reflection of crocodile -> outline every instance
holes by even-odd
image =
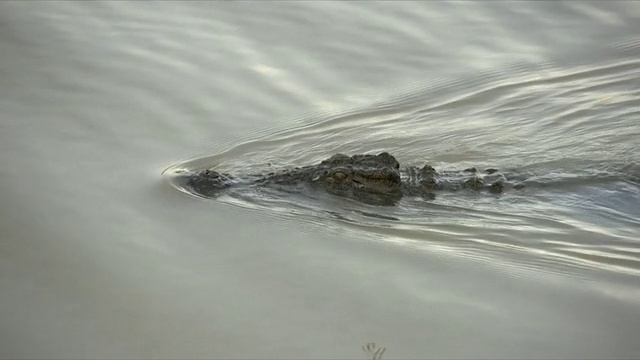
[[[400,168],[398,161],[390,154],[384,152],[377,155],[357,155],[351,156],[337,154],[315,165],[290,169],[259,175],[251,175],[240,178],[210,170],[195,172],[185,172],[178,176],[178,182],[189,191],[207,197],[213,196],[223,189],[231,186],[243,184],[253,186],[287,186],[300,184],[322,189],[331,194],[352,198],[366,203],[385,204],[393,203],[403,196],[416,196],[433,198],[436,191],[469,189],[477,191],[485,190],[491,193],[501,193],[509,184],[503,174],[498,173],[496,169],[490,169],[480,172],[473,168],[455,172],[437,172],[432,166]],[[522,188],[522,184],[515,184],[514,188]]]

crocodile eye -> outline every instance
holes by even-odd
[[[346,178],[347,176],[348,175],[344,172],[341,171],[337,171],[332,174],[332,177],[338,180],[342,180]]]

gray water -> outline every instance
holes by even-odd
[[[366,358],[360,347],[370,341],[387,348],[383,358],[635,358],[640,357],[640,158],[640,2],[37,2],[0,2],[0,320],[0,357],[11,358]],[[397,206],[374,206],[320,194],[271,194],[237,189],[210,200],[194,197],[174,187],[165,175],[175,169],[206,167],[245,173],[312,164],[336,153],[375,153],[388,150],[404,165],[433,164],[436,168],[495,167],[529,173],[535,186],[498,196],[445,193],[430,201],[405,197]]]

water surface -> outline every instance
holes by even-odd
[[[640,196],[638,151],[640,135],[640,6],[632,2],[398,2],[5,2],[0,4],[0,110],[1,207],[0,316],[3,320],[0,355],[11,358],[364,358],[360,346],[371,341],[387,348],[385,358],[632,358],[640,354],[637,337],[640,321]],[[525,192],[507,192],[499,196],[441,193],[432,201],[407,197],[394,207],[373,206],[321,194],[257,192],[239,188],[211,200],[191,196],[170,185],[165,169],[210,167],[238,174],[312,164],[336,153],[375,153],[392,152],[402,164],[454,169],[494,167],[526,173],[531,184]]]

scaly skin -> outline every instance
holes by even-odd
[[[238,178],[211,170],[182,174],[183,184],[191,191],[204,196],[214,196],[222,189],[237,185],[264,186],[283,186],[305,184],[315,188],[322,189],[331,194],[347,197],[369,203],[393,203],[403,196],[418,196],[426,198],[433,198],[436,191],[469,189],[477,191],[485,190],[491,193],[501,193],[505,188],[505,178],[494,169],[488,169],[484,171],[492,181],[486,184],[475,168],[470,168],[460,172],[445,172],[439,173],[429,165],[422,167],[408,167],[401,170],[398,161],[388,153],[384,152],[377,155],[349,155],[337,154],[315,165],[291,169],[260,175],[251,175],[244,178]],[[513,188],[523,188],[520,184]]]

